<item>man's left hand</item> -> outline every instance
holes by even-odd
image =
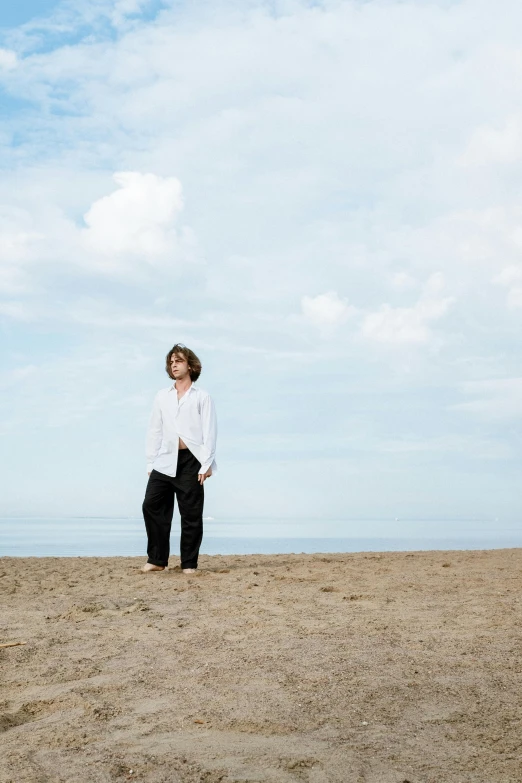
[[[210,467],[204,474],[202,473],[198,474],[198,481],[202,486],[205,480],[205,479],[211,476],[212,476],[212,471]]]

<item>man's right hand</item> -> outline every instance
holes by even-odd
[[[200,473],[198,475],[198,480],[201,485],[203,485],[205,480],[210,477],[212,476],[212,470],[210,467],[204,474]]]

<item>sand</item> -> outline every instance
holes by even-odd
[[[521,627],[522,549],[489,551],[202,557],[200,573],[189,578],[176,569],[145,575],[138,572],[143,558],[0,558],[0,643],[26,641],[26,645],[0,648],[0,779],[2,783],[140,781],[151,783],[407,783],[522,782],[522,696]]]

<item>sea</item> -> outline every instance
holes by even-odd
[[[497,519],[400,520],[396,518],[372,520],[264,519],[232,519],[222,520],[206,517],[204,521],[204,535],[201,554],[214,555],[369,552],[439,550],[468,550],[522,547],[522,526],[515,522],[503,523]],[[56,518],[10,517],[0,519],[0,555],[9,557],[142,556],[146,551],[146,538],[143,519],[135,517],[70,517]],[[176,556],[179,537],[179,520],[174,520],[171,535],[171,553]]]

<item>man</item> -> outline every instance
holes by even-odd
[[[217,426],[214,404],[209,394],[195,385],[202,368],[200,361],[193,351],[181,344],[176,344],[168,353],[166,359],[166,372],[175,384],[158,392],[155,398],[148,428],[146,446],[148,481],[143,507],[143,512],[148,540],[148,560],[141,570],[145,573],[164,570],[168,565],[171,526],[176,495],[181,519],[180,553],[182,573],[190,574],[196,572],[203,531],[204,482],[216,471],[215,455]]]

